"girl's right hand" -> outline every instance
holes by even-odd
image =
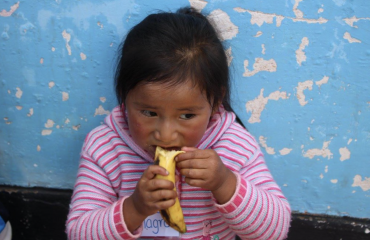
[[[133,201],[133,204],[137,213],[146,218],[146,217],[156,213],[160,210],[169,208],[170,206],[174,205],[177,194],[174,188],[174,184],[170,181],[162,179],[156,179],[155,176],[159,174],[167,177],[168,173],[164,168],[157,165],[150,165],[144,172],[142,176],[137,184],[134,192],[131,197]]]

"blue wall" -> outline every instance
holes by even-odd
[[[269,167],[291,204],[294,211],[364,218],[370,217],[370,57],[370,2],[366,0],[351,1],[341,0],[240,1],[162,0],[91,1],[87,0],[23,1],[7,0],[0,3],[0,184],[23,186],[36,186],[73,189],[82,143],[87,133],[102,122],[105,116],[116,104],[113,88],[113,76],[118,45],[128,29],[156,10],[174,10],[181,6],[191,5],[207,13],[212,20],[218,24],[229,56],[233,85],[233,106],[249,130],[261,144]]]

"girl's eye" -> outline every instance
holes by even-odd
[[[193,118],[195,115],[196,114],[183,114],[179,116],[181,117],[179,118],[186,120]]]
[[[146,110],[144,110],[140,112],[145,116],[150,117],[154,117],[158,115],[154,112]]]

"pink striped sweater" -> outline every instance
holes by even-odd
[[[210,191],[190,186],[181,181],[178,191],[179,198],[183,211],[187,228],[187,233],[179,235],[181,239],[234,239],[236,234],[242,239],[282,239],[286,238],[290,224],[291,213],[289,203],[278,186],[273,179],[265,163],[263,155],[253,136],[235,121],[235,114],[226,111],[221,107],[211,120],[207,130],[197,147],[201,149],[211,148],[217,152],[226,166],[234,172],[237,177],[236,191],[230,201],[222,205],[217,204]],[[105,119],[105,123],[91,131],[86,137],[82,150],[78,173],[70,206],[66,229],[69,239],[110,239],[114,240],[123,239],[135,239],[139,238],[143,228],[142,226],[133,233],[127,229],[122,212],[123,201],[132,194],[144,170],[153,163],[152,158],[132,141],[127,124],[120,108],[116,107]],[[204,235],[206,225],[208,229]]]

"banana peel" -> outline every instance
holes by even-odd
[[[175,176],[176,166],[175,157],[180,154],[185,152],[183,151],[174,151],[176,150],[169,151],[157,146],[154,159],[154,163],[161,166],[167,170],[169,174],[166,176],[158,175],[154,178],[169,180],[175,184]],[[174,205],[164,210],[160,210],[160,213],[165,222],[171,227],[177,231],[181,233],[186,233],[186,226],[181,206],[178,198],[176,198]],[[175,192],[177,187],[174,187]]]

